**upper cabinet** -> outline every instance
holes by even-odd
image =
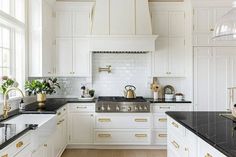
[[[214,32],[215,25],[219,19],[231,9],[232,8],[222,7],[197,7],[193,9],[193,42],[194,46],[234,46],[236,43],[236,42],[226,38],[223,39],[225,40],[220,39],[214,40],[212,39],[213,35],[213,30]]]
[[[82,2],[84,3],[74,2],[57,2],[56,13],[56,72],[57,76],[68,77],[68,76],[85,77],[89,77],[91,70],[90,71],[91,66],[90,44],[88,36],[90,35],[91,21],[91,17],[92,3],[88,3]]]
[[[29,1],[29,18],[28,16],[29,22],[29,76],[32,77],[42,77],[51,76],[55,74],[55,66],[54,62],[55,50],[55,34],[53,30],[54,30],[54,19],[55,19],[53,6],[55,2],[56,1],[39,0],[35,0],[33,1]]]
[[[153,76],[160,77],[185,77],[185,54],[186,50],[185,43],[185,12],[183,11],[178,11],[159,10],[155,11],[152,11],[152,22],[153,30],[154,34],[158,34],[160,36],[159,37],[156,41],[156,52],[153,52]]]

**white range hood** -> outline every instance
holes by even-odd
[[[96,0],[92,16],[91,45],[91,51],[96,52],[130,52],[128,53],[137,52],[148,52],[155,51],[155,42],[157,35],[152,35],[152,29],[151,18],[149,8],[148,0]]]

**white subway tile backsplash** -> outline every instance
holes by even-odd
[[[140,96],[151,97],[151,92],[149,86],[149,82],[151,66],[150,68],[149,64],[149,60],[150,54],[107,54],[101,54],[95,53],[97,54],[93,54],[93,87],[96,91],[96,95],[103,96],[123,96],[124,87],[129,84],[135,85],[137,89],[136,94]],[[99,67],[106,67],[107,65],[111,65],[112,73],[103,72],[99,73],[98,70]]]

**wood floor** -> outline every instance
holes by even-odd
[[[166,157],[166,151],[164,150],[94,150],[76,149],[68,149],[63,153],[62,157]]]

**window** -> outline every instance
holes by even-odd
[[[15,79],[19,84],[21,89],[23,89],[23,87],[25,80],[25,31],[26,33],[25,27],[26,29],[25,22],[25,0],[0,0],[0,77],[3,76],[10,76],[10,77]]]

